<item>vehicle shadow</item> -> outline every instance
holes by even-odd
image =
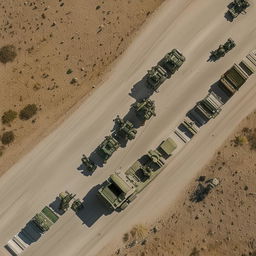
[[[224,15],[224,17],[227,21],[232,22],[233,22],[233,18],[229,11],[227,11]]]
[[[148,98],[154,93],[154,90],[151,89],[147,87],[147,75],[145,75],[142,79],[133,86],[130,93],[128,94],[132,97],[137,101],[139,101],[143,99]]]
[[[146,122],[141,120],[137,117],[136,112],[132,104],[128,112],[124,117],[124,121],[128,121],[127,120],[131,122],[134,126],[134,128],[138,129],[139,128],[145,124],[145,123]]]
[[[103,216],[106,216],[114,212],[110,210],[105,206],[103,204],[97,197],[97,192],[101,185],[97,184],[99,185],[94,186],[86,195],[83,199],[83,203],[84,207],[83,209],[76,213],[77,215],[87,227],[91,227],[98,220]]]
[[[59,209],[60,203],[61,203],[61,199],[59,197],[55,197],[57,198],[49,205],[54,211],[60,215],[63,215],[64,213],[64,211]]]

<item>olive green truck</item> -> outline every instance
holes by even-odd
[[[97,194],[99,198],[106,206],[112,210],[120,211],[125,209],[129,204],[131,202],[136,198],[137,194],[141,192],[162,170],[166,160],[174,151],[177,147],[176,143],[170,138],[169,138],[164,141],[154,150],[150,150],[142,159],[138,160],[124,172],[118,171],[111,175],[102,185],[99,190]]]

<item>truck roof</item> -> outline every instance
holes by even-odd
[[[168,155],[171,155],[173,151],[177,148],[177,144],[170,138],[167,139],[161,143],[159,147]]]
[[[123,194],[126,194],[132,190],[134,188],[130,186],[129,186],[127,182],[123,179],[122,178],[121,176],[120,178],[120,174],[118,175],[115,173],[110,176],[110,177],[115,184],[119,186],[118,187],[125,193]]]

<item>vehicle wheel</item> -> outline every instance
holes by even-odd
[[[127,207],[129,203],[128,202],[124,202],[120,207],[121,210],[123,210]]]

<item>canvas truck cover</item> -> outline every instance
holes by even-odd
[[[168,155],[171,155],[172,153],[177,147],[176,143],[170,138],[167,139],[160,144],[160,148]]]

